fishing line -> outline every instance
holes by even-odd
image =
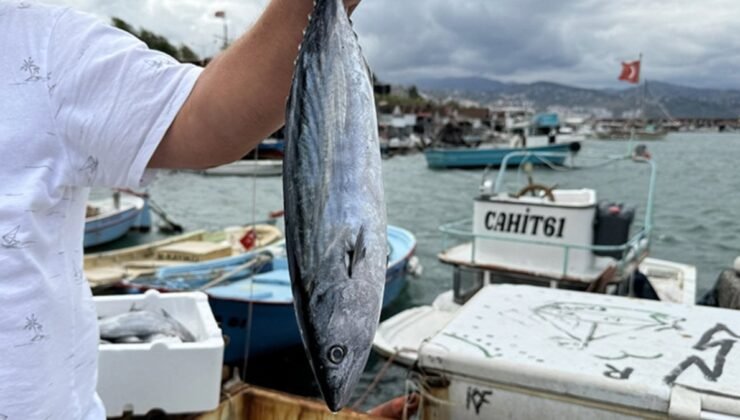
[[[250,283],[250,294],[248,308],[246,331],[246,335],[244,353],[242,375],[246,382],[248,363],[249,351],[251,344],[251,335],[253,312],[254,298],[253,286],[254,288],[254,282],[253,279]],[[255,241],[253,242],[256,248],[258,246],[258,242],[256,220],[257,180],[257,176],[255,172],[252,176],[252,230],[254,234]],[[259,145],[254,150],[254,161],[258,163],[259,151]]]

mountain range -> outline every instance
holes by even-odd
[[[622,89],[589,89],[548,82],[522,83],[508,83],[486,78],[466,77],[464,78],[443,78],[418,80],[416,84],[420,91],[437,98],[449,98],[468,99],[484,104],[527,104],[539,111],[560,107],[576,110],[600,113],[610,113],[617,118],[637,109],[639,101],[643,95],[644,85]],[[740,90],[696,88],[655,81],[650,81],[645,91],[645,115],[652,118],[740,118]]]

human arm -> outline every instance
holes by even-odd
[[[295,61],[305,28],[313,6],[312,0],[272,0],[253,28],[207,66],[150,160],[149,168],[204,168],[226,163],[239,159],[282,125],[284,121],[286,100],[290,88]],[[360,0],[344,0],[345,6],[351,11],[359,4]]]

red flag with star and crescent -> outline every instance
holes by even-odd
[[[641,63],[639,59],[637,61],[622,63],[622,71],[618,79],[626,82],[635,84],[639,84],[640,76],[640,67]]]

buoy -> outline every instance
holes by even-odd
[[[734,269],[736,273],[740,275],[740,256],[739,256],[735,259],[734,264]]]

